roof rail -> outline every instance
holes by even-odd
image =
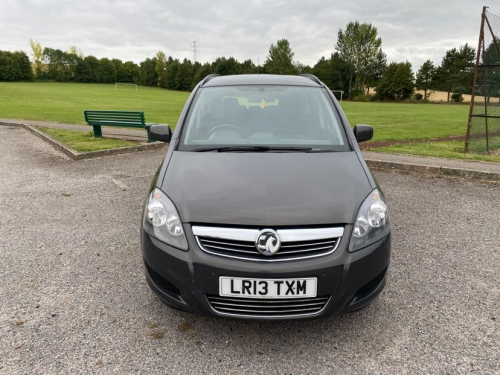
[[[323,86],[323,84],[315,75],[304,73],[299,75],[302,76],[311,80],[314,82],[315,82],[321,86]]]
[[[217,74],[210,74],[206,76],[202,81],[201,86],[202,86],[206,83],[210,81],[212,79],[217,76],[220,76]]]

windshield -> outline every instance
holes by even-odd
[[[253,85],[255,86],[231,86],[203,88],[199,90],[190,111],[181,138],[179,149],[187,151],[238,151],[243,152],[276,151],[349,151],[336,110],[327,93],[323,88],[315,87]]]

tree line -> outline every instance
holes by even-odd
[[[14,52],[4,51],[0,51],[0,81],[29,81],[33,80],[34,76],[33,72],[29,58],[25,52],[19,51]]]
[[[208,74],[215,73],[220,75],[265,73],[274,74],[292,74],[310,73],[315,75],[333,90],[342,90],[345,98],[361,100],[377,99],[382,100],[426,99],[432,90],[447,91],[452,100],[461,93],[471,93],[474,67],[475,50],[467,45],[447,51],[440,65],[436,67],[429,59],[420,67],[415,75],[409,62],[393,62],[388,64],[377,29],[369,23],[349,22],[345,28],[339,30],[334,52],[328,57],[323,57],[312,67],[294,60],[295,55],[288,40],[282,39],[271,45],[264,66],[256,66],[250,59],[240,62],[232,57],[220,57],[211,62],[203,63],[193,62],[188,59],[179,60],[160,51],[153,57],[147,58],[139,64],[118,59],[98,58],[90,55],[86,56],[75,46],[66,51],[47,47],[43,48],[38,42],[30,40],[31,58],[23,51],[12,52],[0,51],[0,80],[9,81],[43,80],[67,82],[105,83],[130,82],[146,86],[154,86],[168,89],[189,91]],[[416,94],[415,89],[424,90],[424,95]],[[376,93],[370,93],[370,88],[375,88]]]

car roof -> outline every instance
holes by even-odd
[[[321,87],[320,84],[305,76],[282,75],[260,74],[246,74],[242,75],[238,75],[216,76],[210,79],[206,83],[202,84],[202,87],[232,86],[235,85],[287,85],[298,86]]]

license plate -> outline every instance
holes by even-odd
[[[258,279],[230,277],[221,276],[219,283],[219,292],[220,296],[235,297],[258,298],[289,298],[316,297],[317,293],[317,278],[283,279]]]

